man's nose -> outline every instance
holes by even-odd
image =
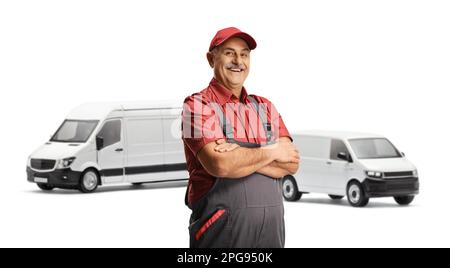
[[[237,56],[233,57],[233,63],[238,65],[243,63],[243,58],[239,55],[235,55]]]

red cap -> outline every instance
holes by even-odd
[[[211,51],[216,47],[222,44],[229,39],[233,37],[237,37],[243,39],[248,45],[250,49],[251,50],[255,49],[257,45],[256,41],[248,34],[234,27],[230,27],[218,31],[217,33],[211,42],[209,49],[209,51]]]

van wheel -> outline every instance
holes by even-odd
[[[406,205],[404,206],[411,204],[415,197],[413,196],[396,196],[398,197],[394,197],[395,201],[400,205]]]
[[[52,191],[55,187],[52,186],[47,184],[38,183],[37,185],[41,190],[46,191]]]
[[[79,190],[84,193],[89,193],[94,192],[97,188],[99,184],[99,177],[97,172],[91,169],[85,171],[81,177],[80,183],[79,186]]]
[[[362,186],[359,182],[355,181],[353,181],[348,185],[347,190],[347,194],[348,202],[354,207],[363,207],[367,205],[369,201],[369,199],[366,194]]]
[[[296,182],[294,177],[290,176],[287,176],[283,178],[282,188],[283,192],[283,197],[284,195],[285,200],[290,201],[295,201],[299,200],[302,196],[302,193],[298,191],[297,183]]]
[[[329,195],[329,197],[333,200],[340,200],[344,198],[344,196],[333,195]]]

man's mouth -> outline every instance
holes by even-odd
[[[230,64],[226,64],[224,67],[228,70],[235,73],[240,73],[245,71],[246,69],[244,65],[242,64],[236,64],[228,63]]]
[[[230,70],[232,72],[239,73],[244,71],[244,69],[238,68],[230,68],[227,70]]]

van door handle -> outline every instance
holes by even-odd
[[[327,161],[326,164],[331,165],[333,163],[331,161]]]
[[[122,152],[123,150],[123,148],[118,148],[114,150],[117,152]]]

